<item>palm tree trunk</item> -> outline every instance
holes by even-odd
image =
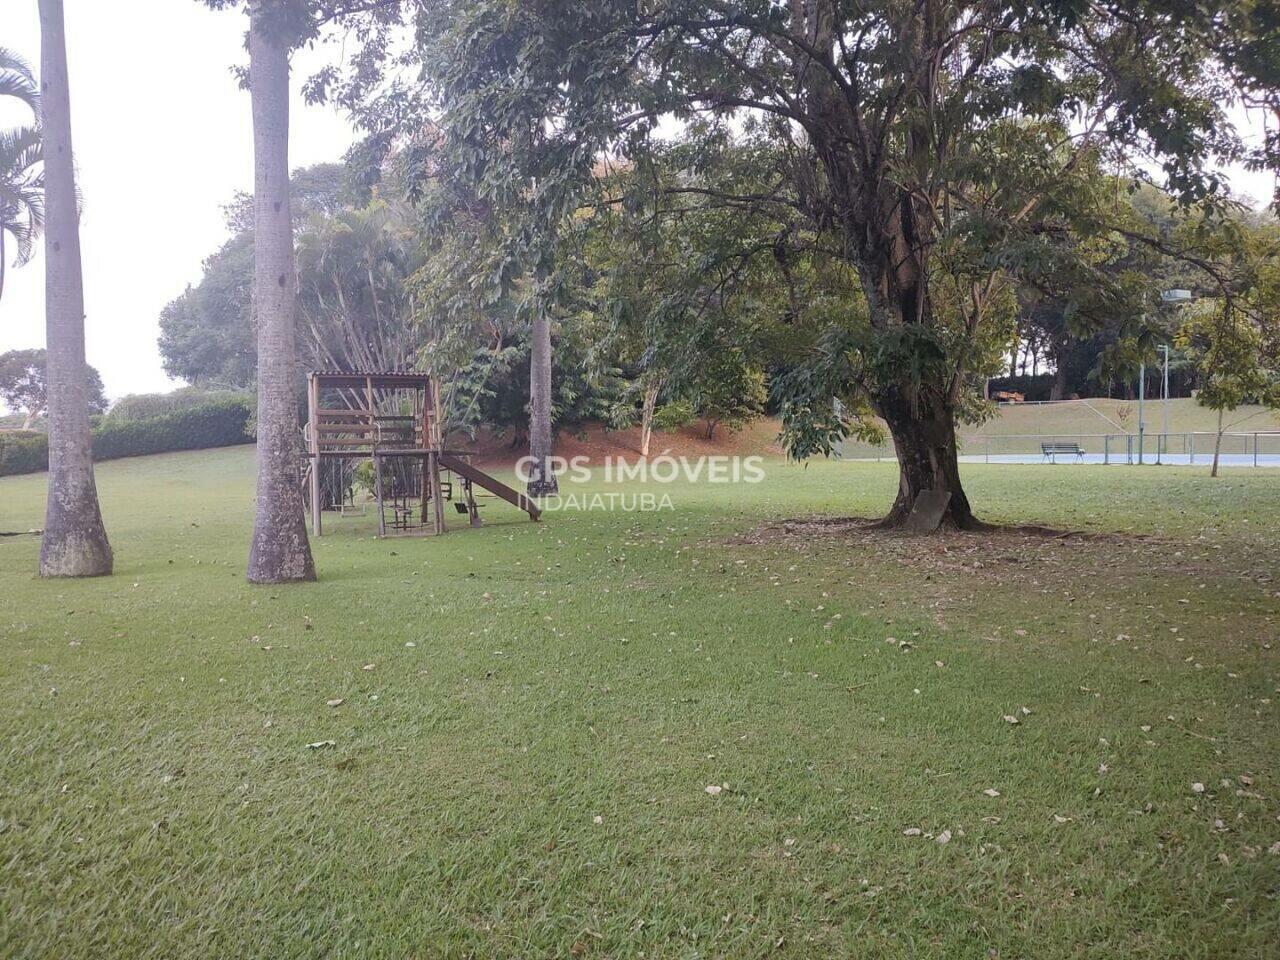
[[[552,364],[550,328],[550,320],[546,306],[539,304],[532,323],[530,382],[530,465],[527,491],[530,497],[552,496],[558,493],[558,483],[550,461],[553,453],[551,396]]]
[[[255,271],[253,300],[258,328],[258,413],[256,510],[248,572],[249,582],[268,583],[314,580],[316,575],[305,526],[301,488],[295,379],[297,373],[295,332],[296,286],[289,188],[288,153],[289,111],[289,50],[277,37],[264,31],[262,1],[255,0],[250,9],[250,90],[253,121],[255,173]]]
[[[111,574],[113,557],[101,516],[92,463],[84,337],[84,305],[77,202],[72,147],[69,93],[62,0],[39,0],[41,35],[42,124],[44,137],[47,379],[49,431],[49,466],[46,516],[39,563],[41,577],[79,577]]]

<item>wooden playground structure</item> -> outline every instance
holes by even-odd
[[[352,372],[318,371],[307,374],[308,419],[304,431],[306,450],[303,467],[304,491],[314,536],[322,535],[322,516],[325,509],[345,511],[348,501],[355,510],[354,479],[360,463],[371,463],[379,536],[437,535],[446,532],[445,504],[451,501],[458,513],[467,515],[470,526],[481,526],[477,488],[526,512],[535,521],[541,514],[535,501],[469,464],[467,451],[444,449],[439,391],[433,377],[417,372]]]

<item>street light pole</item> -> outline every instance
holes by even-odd
[[[1169,410],[1168,406],[1169,396],[1169,365],[1170,347],[1166,344],[1161,347],[1164,354],[1162,392],[1162,444],[1167,446],[1169,435]],[[1161,451],[1158,447],[1157,463],[1160,463]]]
[[[1140,367],[1138,409],[1139,413],[1138,432],[1139,443],[1138,454],[1138,464],[1143,465],[1143,460],[1145,425],[1144,412],[1145,388],[1145,362],[1141,362]]]
[[[1168,376],[1170,347],[1163,344],[1159,349],[1164,350],[1163,367],[1162,408],[1163,424],[1163,441],[1167,442],[1169,429],[1168,414]],[[1143,464],[1143,439],[1145,431],[1144,408],[1143,402],[1145,398],[1145,361],[1140,367],[1139,402],[1139,450],[1138,463]],[[1186,289],[1176,288],[1162,291],[1160,297],[1163,303],[1169,305],[1185,304],[1194,299],[1192,292]],[[1161,463],[1161,447],[1159,442],[1157,448],[1157,464]]]

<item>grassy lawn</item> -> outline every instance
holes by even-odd
[[[34,536],[0,539],[0,957],[315,957],[1275,957],[1280,928],[1280,471],[1232,471],[1212,482],[1201,469],[967,466],[971,497],[983,518],[1091,532],[1057,539],[1014,532],[918,539],[783,519],[879,514],[897,482],[888,463],[771,464],[764,484],[672,487],[673,511],[559,513],[531,525],[502,504],[485,508],[490,525],[437,539],[377,541],[371,518],[335,521],[315,547],[320,584],[252,589],[242,580],[250,527],[252,450],[238,449],[104,463],[97,472],[118,572],[97,582],[38,582]],[[0,532],[41,523],[43,477],[0,479]]]

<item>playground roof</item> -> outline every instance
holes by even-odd
[[[317,380],[320,386],[339,387],[364,387],[368,385],[376,389],[384,389],[421,387],[430,383],[431,377],[426,373],[410,371],[313,371],[308,373],[308,379]]]

